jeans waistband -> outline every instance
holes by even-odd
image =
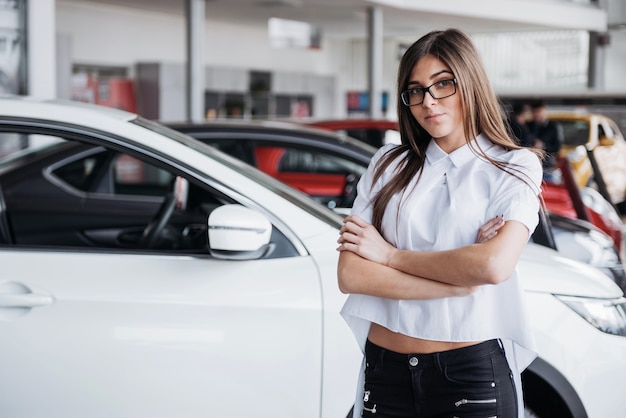
[[[395,352],[379,346],[373,343],[368,339],[366,343],[365,351],[377,356],[393,362],[397,361],[405,364],[412,358],[417,358],[421,367],[432,366],[439,364],[453,364],[459,362],[465,362],[472,358],[476,359],[489,356],[495,352],[504,350],[499,339],[492,339],[470,346],[439,352],[423,354],[424,353],[412,353],[406,354]]]

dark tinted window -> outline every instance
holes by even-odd
[[[96,179],[97,174],[101,172],[106,162],[107,153],[102,152],[95,155],[80,159],[62,166],[53,171],[53,174],[64,182],[76,189],[85,192],[89,192]]]
[[[589,123],[582,121],[559,121],[563,129],[564,137],[564,144],[572,146],[583,145],[587,143],[589,139]]]
[[[294,148],[287,148],[286,151],[280,161],[279,168],[279,172],[297,172],[327,174],[346,174],[353,173],[359,176],[365,171],[365,167],[360,164],[355,163],[341,156],[326,153]]]

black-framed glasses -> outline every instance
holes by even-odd
[[[416,87],[406,90],[401,93],[401,98],[404,105],[409,106],[413,106],[422,104],[427,91],[434,99],[442,99],[454,95],[456,92],[457,79],[453,78],[451,79],[446,79],[440,80],[426,87]]]

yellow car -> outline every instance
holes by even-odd
[[[623,135],[615,122],[608,117],[600,114],[591,113],[566,112],[568,113],[549,113],[548,118],[561,124],[564,134],[564,143],[559,154],[569,159],[577,182],[580,187],[592,185],[600,191],[609,200],[614,204],[622,206],[626,199],[626,142]],[[602,177],[594,176],[595,165],[599,171]]]

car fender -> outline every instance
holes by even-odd
[[[549,385],[563,402],[572,414],[572,417],[581,418],[585,418],[588,416],[582,401],[568,380],[554,367],[538,356],[522,374],[522,379],[525,389],[525,395],[532,396],[526,388],[531,385],[530,381],[534,378],[539,378]]]

